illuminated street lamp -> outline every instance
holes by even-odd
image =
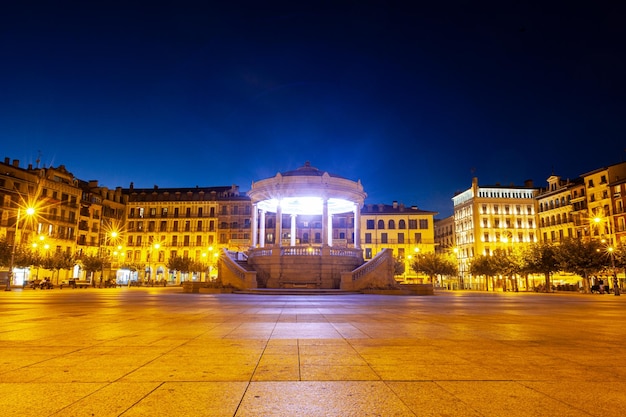
[[[613,277],[612,276],[614,293],[615,297],[620,295],[620,291],[617,276],[615,272],[614,247],[610,246],[607,249],[607,250],[609,254],[611,262],[611,270]]]
[[[16,223],[15,224],[15,232],[13,244],[10,261],[9,270],[7,276],[7,281],[5,291],[11,291],[11,285],[13,278],[14,261],[15,259],[16,247],[19,242],[17,239],[18,237],[19,225],[21,213],[21,208],[18,207]],[[28,216],[32,216],[35,212],[35,209],[32,207],[28,207],[25,211]]]

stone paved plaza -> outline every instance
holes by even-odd
[[[299,295],[183,294],[180,288],[21,290],[0,293],[0,411],[2,416],[514,416],[626,416],[626,296],[600,295],[450,292],[432,296],[336,295]]]

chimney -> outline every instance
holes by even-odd
[[[10,159],[9,157],[5,157],[4,159],[4,163],[8,165],[10,164]]]
[[[398,207],[398,203],[397,201],[393,201],[392,205],[394,209],[397,209]]]
[[[532,179],[528,179],[524,181],[524,186],[528,188],[533,188],[533,181]]]
[[[158,190],[158,185],[155,184],[154,186],[154,190]]]
[[[13,159],[13,166],[15,167],[19,167],[19,160],[15,159],[14,161]]]
[[[130,190],[133,190],[134,188],[134,182],[130,182],[130,187],[129,185]]]
[[[31,164],[28,164],[28,170],[32,170],[33,168],[32,162]]]

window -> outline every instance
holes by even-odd
[[[379,220],[378,223],[378,229],[383,230],[385,229],[385,225],[383,220]]]
[[[417,229],[417,220],[413,219],[409,219],[409,229]]]
[[[606,176],[607,175],[602,175],[601,177],[600,184],[605,184],[607,183]]]
[[[388,229],[395,229],[395,221],[393,220],[389,220],[388,223]]]
[[[399,244],[403,244],[405,243],[404,234],[405,233],[398,233],[397,238]]]
[[[178,230],[178,221],[174,221],[173,223],[173,227],[172,231],[177,232]]]
[[[419,228],[422,229],[428,229],[428,220],[426,219],[420,219],[419,222]]]
[[[420,243],[422,242],[422,238],[421,233],[415,233],[414,236],[414,243]]]
[[[162,217],[166,218],[168,215],[168,211],[167,207],[163,207],[162,209],[161,207],[161,217]]]
[[[499,206],[498,205],[494,205],[493,208],[494,214],[498,214],[499,210]]]
[[[165,221],[161,221],[160,224],[160,231],[163,232],[167,230],[167,222]]]
[[[150,217],[156,217],[156,208],[150,208],[149,213]]]
[[[406,229],[406,224],[405,219],[404,221],[403,219],[399,221],[398,228],[401,229]]]
[[[365,251],[365,259],[372,259],[372,249],[370,248],[366,248]]]
[[[365,243],[370,244],[372,243],[372,234],[370,233],[365,233]]]
[[[483,241],[485,242],[489,242],[489,234],[486,232],[485,231]]]
[[[197,220],[197,225],[196,230],[198,231],[202,231],[202,222],[200,219],[198,222]]]
[[[172,236],[172,246],[176,247],[178,244],[178,236]]]
[[[374,220],[367,220],[366,224],[366,228],[369,230],[374,230],[375,228],[374,224]]]
[[[594,187],[594,184],[593,179],[589,179],[588,182],[588,186],[589,188]]]
[[[196,246],[202,246],[202,236],[198,235],[197,237],[196,235]]]
[[[382,233],[381,236],[381,243],[386,244],[388,243],[388,234],[386,233]]]

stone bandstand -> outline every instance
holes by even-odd
[[[293,171],[279,173],[273,177],[254,182],[248,194],[252,204],[252,245],[245,254],[225,252],[218,265],[220,278],[223,284],[241,289],[262,288],[284,289],[357,290],[368,288],[388,288],[396,285],[393,275],[393,258],[391,249],[384,249],[368,262],[364,262],[362,249],[360,245],[360,211],[366,196],[360,181],[354,181],[319,170],[308,163]]]

